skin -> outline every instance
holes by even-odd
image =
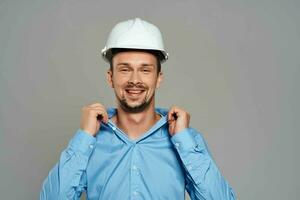
[[[155,92],[159,87],[163,79],[163,72],[157,73],[156,57],[149,53],[137,51],[130,51],[116,54],[113,59],[113,72],[109,69],[106,77],[108,85],[114,90],[117,103],[117,115],[111,118],[111,119],[123,132],[127,134],[129,138],[134,139],[139,137],[148,130],[160,119],[160,115],[155,112]],[[93,136],[96,135],[102,123],[108,123],[108,116],[105,108],[102,104],[97,102],[83,107],[82,110],[81,125],[81,129]],[[176,106],[172,106],[169,110],[168,116],[169,130],[170,135],[172,136],[184,129],[189,127],[190,115],[184,110]],[[104,116],[99,120],[97,120],[98,115]]]

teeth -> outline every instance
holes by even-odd
[[[138,90],[127,90],[128,93],[137,94],[144,92],[142,90],[136,91]]]

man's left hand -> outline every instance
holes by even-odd
[[[176,106],[172,106],[169,111],[168,113],[168,117],[169,131],[170,135],[172,136],[184,129],[189,127],[190,115],[189,113],[182,109]]]

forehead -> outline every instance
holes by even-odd
[[[130,65],[140,65],[147,64],[156,66],[157,58],[152,54],[147,52],[141,51],[127,51],[123,52],[120,52],[115,55],[112,60],[112,63],[115,65],[119,63],[126,63]]]

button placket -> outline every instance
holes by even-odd
[[[133,144],[131,165],[131,193],[132,199],[136,199],[138,198],[140,194],[139,191],[139,182],[138,184],[139,179],[138,178],[139,174],[138,161],[136,153],[136,144]]]

